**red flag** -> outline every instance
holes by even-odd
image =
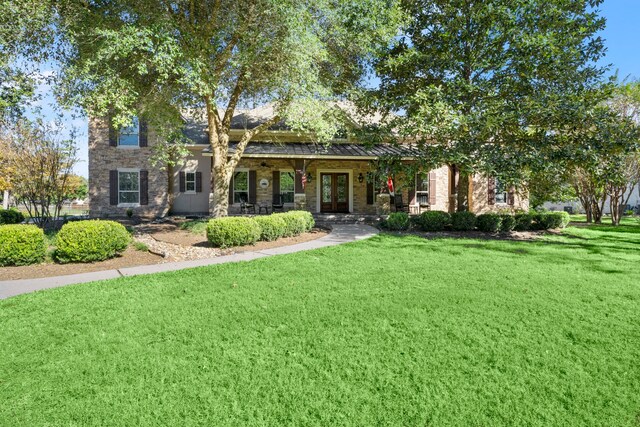
[[[306,186],[307,180],[306,174],[301,170],[297,170],[296,172],[302,176],[301,179],[302,186],[303,190],[304,190]]]
[[[387,185],[388,186],[389,194],[393,196],[394,194],[394,186],[393,181],[391,176],[388,176]]]

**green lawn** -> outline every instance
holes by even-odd
[[[348,245],[249,262],[67,287],[8,299],[0,303],[0,425],[23,426],[50,425],[203,425],[212,426],[289,425],[358,426],[381,425],[434,426],[557,425],[640,426],[640,226],[603,227],[567,229],[566,234],[535,243],[454,239],[426,239],[385,235]]]

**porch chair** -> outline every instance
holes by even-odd
[[[402,195],[400,194],[396,194],[394,198],[395,211],[398,212],[405,212],[409,213],[409,206],[404,204],[403,202]]]
[[[255,205],[251,203],[247,203],[246,201],[242,199],[241,201],[240,208],[241,214],[246,214],[251,213],[255,214]]]
[[[273,197],[272,208],[272,212],[284,212],[284,203],[282,195],[274,195]]]

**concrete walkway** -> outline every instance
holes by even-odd
[[[368,238],[377,234],[378,230],[371,226],[359,224],[341,224],[332,226],[332,231],[326,236],[318,239],[298,244],[257,251],[252,251],[206,259],[139,266],[118,269],[62,276],[6,281],[0,281],[0,300],[13,296],[45,289],[114,278],[179,270],[189,268],[233,262],[246,261],[275,255],[279,255],[331,246]]]

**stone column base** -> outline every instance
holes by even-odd
[[[296,210],[306,210],[307,208],[306,198],[306,194],[304,193],[295,193],[294,196],[294,205]]]
[[[387,215],[391,212],[391,208],[390,195],[385,193],[376,195],[376,211],[377,215]]]

